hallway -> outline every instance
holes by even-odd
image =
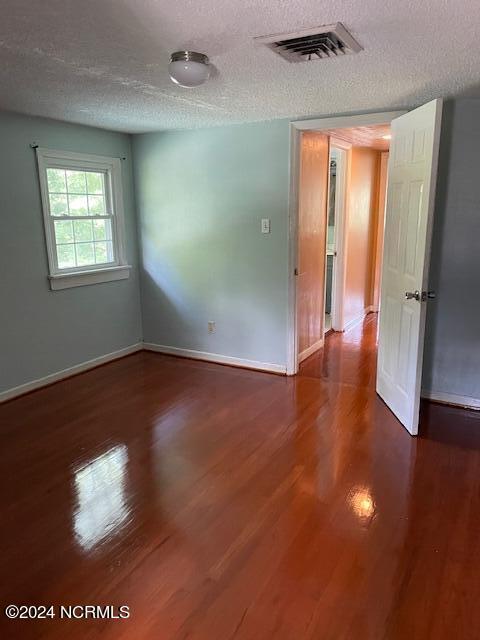
[[[377,314],[371,313],[365,317],[364,321],[345,333],[333,332],[326,335],[324,348],[318,351],[301,363],[298,375],[319,378],[325,381],[336,383],[349,384],[374,390],[375,386],[377,347],[376,341],[377,327]]]
[[[1,620],[1,637],[10,640],[93,640],[271,640],[476,640],[480,626],[478,567],[480,563],[480,414],[433,405],[423,407],[421,437],[411,438],[374,393],[375,361],[375,316],[369,316],[363,325],[344,335],[329,336],[324,350],[303,363],[299,377],[291,378],[143,352],[127,357],[0,406],[1,462],[1,570],[0,602],[3,608],[9,604],[107,604],[130,606],[129,620]]]

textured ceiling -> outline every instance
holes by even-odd
[[[325,134],[328,134],[334,138],[349,143],[353,146],[360,147],[367,147],[382,151],[388,151],[391,142],[383,136],[390,136],[390,125],[372,125],[370,126],[363,126],[335,129],[327,129],[320,131]]]
[[[475,93],[480,77],[480,2],[472,0],[318,0],[83,0],[0,0],[0,108],[8,109],[131,132],[203,126],[271,119],[414,106],[435,97],[454,95],[465,90]],[[253,37],[332,23],[342,21],[365,50],[356,55],[308,63],[290,64],[263,46],[253,44]],[[208,53],[217,70],[208,84],[196,89],[183,89],[172,84],[166,74],[170,51],[186,48]]]

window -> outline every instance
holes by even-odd
[[[38,148],[37,153],[50,273],[51,289],[57,289],[127,278],[130,270],[125,259],[123,224],[123,204],[121,182],[121,164],[119,159],[49,150]]]

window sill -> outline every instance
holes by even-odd
[[[123,265],[121,266],[110,267],[101,269],[49,276],[50,286],[51,290],[60,290],[75,287],[126,279],[130,277],[131,265]]]

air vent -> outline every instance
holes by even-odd
[[[279,34],[255,38],[256,42],[267,46],[289,62],[302,62],[327,58],[333,58],[358,52],[363,49],[340,22],[333,25],[323,26],[288,34]]]

